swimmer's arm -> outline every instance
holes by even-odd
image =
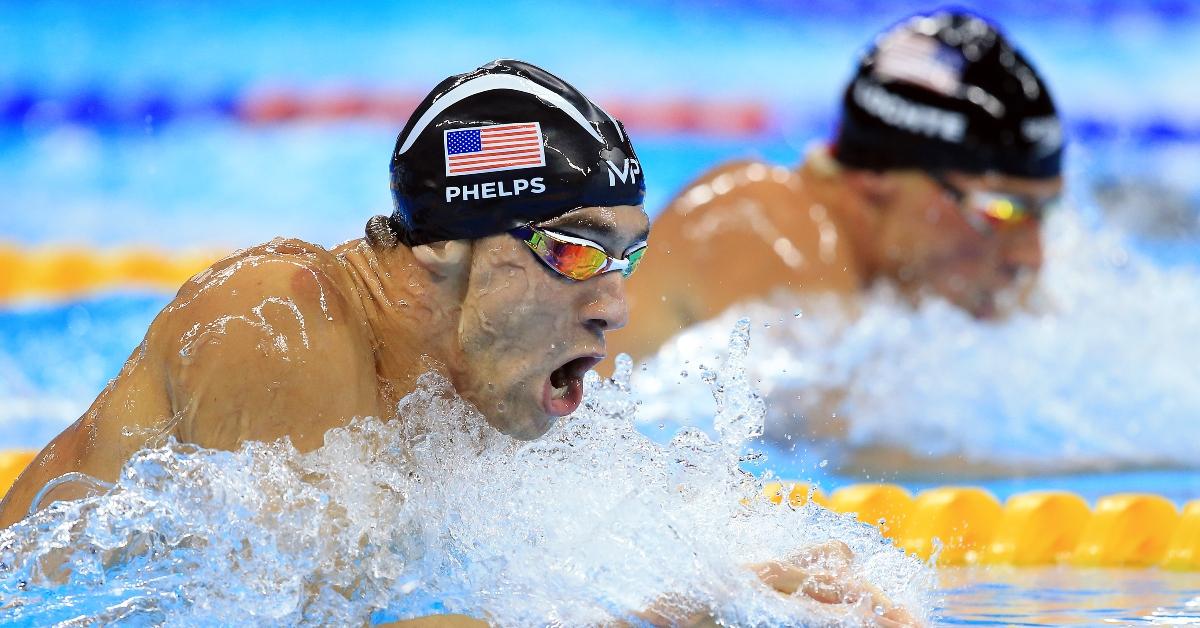
[[[780,594],[795,601],[798,612],[814,605],[847,605],[847,613],[856,613],[855,618],[864,624],[892,628],[919,626],[919,622],[903,608],[895,605],[876,587],[851,576],[849,569],[854,553],[841,541],[831,541],[810,547],[786,560],[754,564],[747,567],[765,584]],[[719,626],[709,609],[696,610],[695,605],[677,596],[664,596],[652,604],[647,610],[633,614],[638,623],[654,626]],[[623,622],[620,626],[630,625]]]
[[[782,595],[795,599],[799,610],[806,604],[831,605],[847,605],[847,613],[854,612],[864,624],[892,628],[919,626],[919,622],[903,608],[893,605],[883,593],[873,586],[850,577],[847,571],[854,554],[844,543],[832,541],[811,547],[785,561],[774,561],[748,566],[762,582]],[[705,627],[720,625],[708,609],[702,608],[679,596],[662,596],[644,610],[632,614],[632,621],[621,621],[610,625],[616,628],[643,625]],[[439,615],[391,623],[382,625],[399,628],[476,628],[489,625],[480,620],[460,615]]]
[[[346,279],[333,269],[297,256],[251,255],[218,275],[198,278],[181,293],[166,358],[169,397],[179,421],[174,433],[180,440],[214,448],[233,449],[246,440],[270,441],[287,436],[302,452],[321,445],[324,433],[356,416],[375,415],[377,382],[372,348],[364,333],[358,306],[347,296]]]
[[[34,458],[14,483],[0,503],[0,528],[6,528],[28,515],[32,503],[37,494],[49,480],[76,470],[78,461],[66,452],[80,451],[86,442],[81,437],[78,423],[71,425],[61,433]],[[63,495],[62,499],[72,499],[83,495]]]
[[[31,462],[0,503],[0,529],[28,515],[33,501],[47,483],[68,473],[79,473],[106,482],[114,482],[121,468],[130,455],[145,446],[147,440],[160,433],[164,425],[170,422],[171,415],[163,386],[161,365],[150,349],[166,315],[160,314],[152,324],[143,342],[133,351],[120,372],[99,395],[84,415],[53,439]],[[89,495],[95,486],[81,482],[67,482],[59,485],[44,495],[37,506],[44,507],[55,501],[76,499]]]

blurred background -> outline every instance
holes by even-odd
[[[0,4],[0,262],[63,251],[102,256],[129,249],[194,260],[284,235],[330,245],[359,236],[369,215],[390,212],[387,166],[395,137],[414,105],[441,79],[501,57],[525,59],[563,76],[626,122],[639,150],[648,184],[647,210],[653,217],[689,179],[724,159],[757,156],[785,166],[798,164],[806,147],[831,135],[844,83],[873,35],[899,19],[938,4],[866,0],[559,3],[466,1],[451,3],[365,1],[353,3],[53,2]],[[874,319],[908,323],[857,330],[855,345],[802,344],[823,353],[792,352],[793,373],[834,371],[869,353],[881,368],[855,407],[860,444],[884,441],[920,451],[954,452],[1016,470],[986,480],[1001,496],[1022,487],[1064,484],[1086,494],[1123,488],[1160,491],[1181,499],[1200,495],[1195,453],[1200,442],[1200,368],[1194,358],[1200,326],[1200,3],[1173,1],[1002,0],[959,4],[997,22],[1046,78],[1067,123],[1070,207],[1048,229],[1048,288],[1060,298],[1058,312],[988,327],[936,309],[909,313],[879,306]],[[12,288],[30,268],[11,262],[0,277],[0,448],[39,448],[83,411],[132,351],[172,291],[149,285],[55,294]],[[834,484],[863,475],[801,448],[779,458],[780,472]],[[702,407],[689,415],[651,412],[644,426],[708,420]],[[810,316],[793,322],[801,336],[826,330]],[[913,383],[899,376],[932,367],[939,375]],[[914,486],[958,478],[945,474],[903,480]],[[821,383],[812,374],[788,383],[801,388]]]

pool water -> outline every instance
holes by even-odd
[[[725,159],[754,157],[789,166],[833,128],[833,107],[857,53],[872,33],[923,4],[881,2],[610,3],[569,6],[526,1],[502,11],[474,0],[431,11],[422,3],[369,1],[341,8],[319,3],[268,3],[253,11],[208,4],[188,12],[166,2],[0,4],[0,242],[104,249],[135,245],[230,250],[286,234],[329,245],[358,236],[368,216],[391,209],[384,171],[400,121],[346,118],[269,123],[245,117],[247,104],[276,88],[317,95],[347,91],[421,93],[442,77],[499,56],[523,57],[561,73],[603,103],[661,103],[747,102],[767,113],[755,131],[681,130],[652,119],[631,127],[648,180],[647,211],[653,216],[691,177]],[[1068,203],[1047,228],[1048,263],[1041,310],[995,326],[978,325],[936,301],[910,310],[884,291],[869,296],[863,317],[851,320],[824,303],[760,303],[752,313],[750,379],[766,400],[767,465],[745,465],[756,474],[808,480],[828,491],[861,480],[897,482],[914,491],[949,483],[981,485],[999,496],[1043,488],[1075,491],[1090,501],[1114,492],[1153,492],[1181,504],[1200,496],[1194,444],[1200,441],[1200,387],[1193,349],[1200,339],[1200,88],[1190,78],[1200,53],[1200,9],[1185,2],[967,2],[995,18],[1045,73],[1064,114],[1070,143]],[[0,303],[0,448],[38,448],[80,415],[141,339],[149,322],[171,297],[163,292],[115,290],[64,300]],[[938,623],[977,625],[1200,624],[1200,575],[1149,570],[939,568]],[[643,403],[628,418],[660,446],[687,425],[715,436],[714,405],[697,372],[720,359],[699,347],[724,346],[736,314],[691,330],[632,377]],[[846,443],[773,439],[772,426],[804,420],[793,401],[849,384],[857,391],[840,410],[855,425]],[[959,453],[968,464],[957,474],[938,469],[870,470],[845,465],[847,448],[882,443],[925,453]],[[975,462],[1009,468],[999,476],[970,470]]]
[[[938,624],[971,626],[986,625],[1042,626],[1085,625],[1200,625],[1200,574],[1166,572],[1153,569],[1106,569],[1086,570],[1067,568],[939,568],[939,584],[944,598],[939,610]]]

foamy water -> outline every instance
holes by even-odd
[[[777,443],[807,441],[813,425],[833,425],[844,433],[826,438],[845,447],[890,446],[921,456],[961,456],[969,461],[1045,470],[1174,464],[1196,466],[1195,443],[1200,442],[1200,370],[1194,352],[1200,344],[1200,274],[1192,267],[1161,268],[1131,251],[1116,233],[1086,228],[1078,214],[1060,211],[1046,224],[1046,263],[1033,307],[997,323],[979,323],[939,298],[927,298],[915,310],[884,285],[849,305],[830,298],[802,300],[792,295],[732,308],[721,318],[685,331],[635,373],[633,385],[646,402],[641,421],[691,425],[712,414],[712,402],[695,376],[698,366],[716,364],[722,352],[721,336],[735,318],[748,315],[755,321],[756,341],[749,360],[751,378],[761,386],[768,403],[767,436]]]
[[[733,335],[729,359],[708,374],[718,439],[694,429],[680,429],[665,446],[643,437],[629,420],[639,406],[630,391],[628,361],[610,382],[589,373],[585,406],[538,441],[520,442],[499,434],[440,380],[430,375],[397,407],[397,420],[355,419],[348,427],[329,431],[324,447],[303,455],[285,443],[250,443],[233,453],[175,444],[138,453],[111,490],[88,499],[55,504],[0,534],[0,608],[12,623],[43,624],[83,616],[109,623],[276,624],[355,624],[374,617],[404,618],[436,610],[481,615],[497,625],[596,624],[625,617],[669,596],[680,615],[706,607],[731,625],[858,624],[874,610],[820,606],[770,593],[744,565],[788,557],[815,543],[840,538],[856,553],[849,570],[921,616],[932,608],[933,571],[893,547],[870,527],[812,505],[797,509],[761,500],[762,481],[741,468],[757,458],[746,442],[762,432],[765,406],[744,373],[749,323],[741,322]]]

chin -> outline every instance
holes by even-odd
[[[554,424],[555,417],[543,414],[538,414],[520,422],[513,422],[510,418],[506,418],[504,426],[496,426],[499,430],[508,436],[519,440],[528,441],[538,439],[547,433]]]
[[[969,295],[956,301],[957,305],[968,313],[977,320],[986,321],[996,320],[1001,317],[997,305],[996,299],[991,294],[981,294],[979,295]]]
[[[527,391],[529,387],[522,387],[523,393],[510,395],[501,402],[493,402],[489,407],[494,408],[504,407],[503,411],[483,412],[491,426],[508,436],[521,440],[533,440],[545,434],[553,425],[555,417],[550,415],[536,403],[525,400],[534,393]]]

